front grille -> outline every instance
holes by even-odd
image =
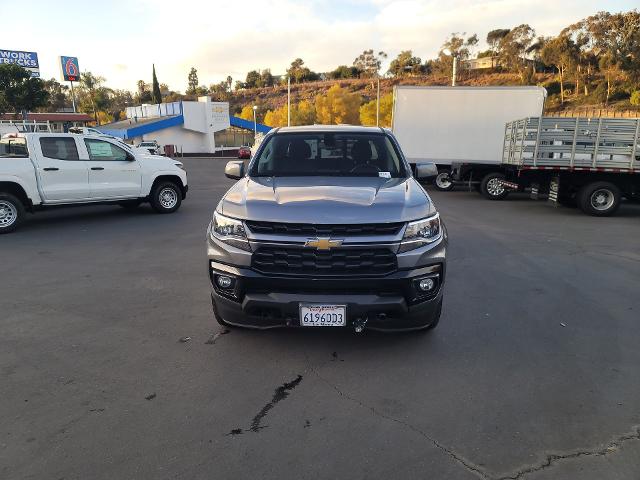
[[[365,224],[318,224],[288,223],[253,221],[246,221],[246,224],[252,232],[263,234],[289,234],[293,235],[326,236],[391,235],[397,235],[405,223],[387,223]]]
[[[254,270],[264,273],[307,275],[338,276],[345,275],[384,275],[397,269],[396,255],[389,248],[379,247],[368,247],[338,248],[326,251],[301,247],[261,246],[252,254],[252,266]]]

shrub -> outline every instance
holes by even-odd
[[[630,98],[630,102],[631,104],[636,106],[640,106],[640,90],[635,90],[637,91],[633,91]]]

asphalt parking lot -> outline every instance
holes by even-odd
[[[404,478],[455,479],[638,479],[640,474],[640,250],[640,206],[624,205],[617,217],[600,219],[519,197],[492,203],[471,192],[432,193],[450,234],[449,266],[442,322],[430,334],[388,334],[325,330],[223,331],[212,318],[205,253],[205,230],[217,201],[232,182],[223,177],[223,159],[186,159],[191,191],[181,210],[173,215],[155,215],[147,205],[132,214],[111,205],[39,213],[14,234],[0,237],[0,376],[0,479],[304,479],[327,478],[372,479]]]

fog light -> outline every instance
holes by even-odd
[[[435,283],[433,279],[429,278],[425,278],[420,280],[418,285],[420,290],[424,292],[428,292],[432,290],[435,286]]]
[[[232,286],[233,282],[232,278],[231,278],[227,276],[219,275],[216,280],[217,284],[220,288],[225,289],[229,288]]]

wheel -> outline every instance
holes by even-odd
[[[120,206],[126,210],[134,210],[140,206],[142,202],[139,200],[129,200],[127,201],[123,201],[119,203]]]
[[[450,170],[440,170],[434,181],[435,189],[441,191],[449,191],[454,188],[454,184],[450,176],[451,174]]]
[[[507,188],[500,182],[505,179],[505,175],[501,173],[495,172],[486,175],[481,182],[480,189],[481,194],[486,198],[492,200],[500,200],[505,198],[508,194]]]
[[[8,193],[0,193],[0,234],[9,233],[15,230],[20,224],[23,221],[26,214],[24,206],[20,200],[13,195]]]
[[[620,205],[621,197],[620,189],[614,184],[607,182],[595,182],[585,185],[580,191],[578,197],[578,205],[584,213],[594,216],[609,216],[615,213]]]
[[[156,212],[165,214],[166,213],[173,213],[180,207],[182,199],[182,193],[179,187],[175,183],[167,181],[158,183],[153,189],[150,200],[152,206]]]

